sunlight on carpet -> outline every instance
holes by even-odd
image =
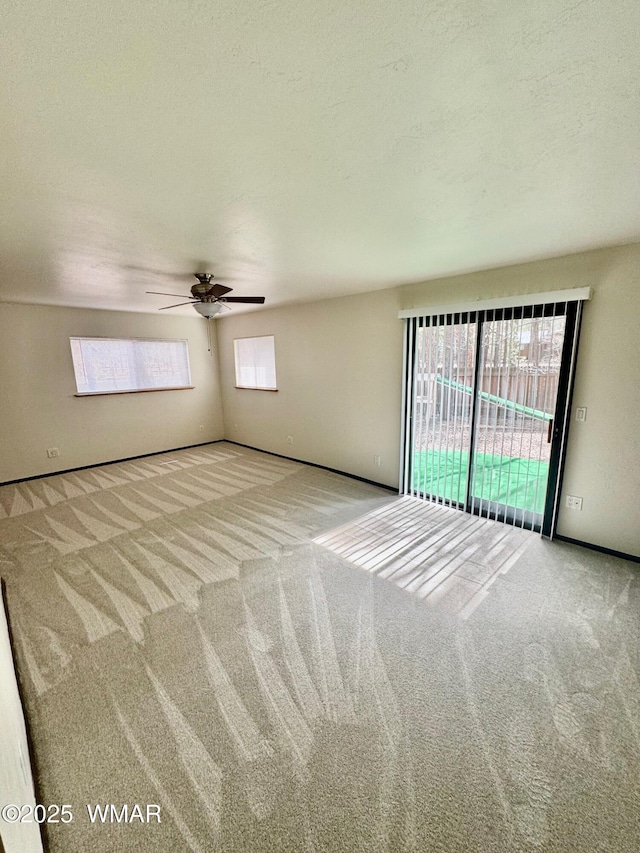
[[[314,538],[314,542],[327,548],[355,565],[391,582],[415,596],[466,618],[481,604],[495,580],[506,573],[524,552],[533,534],[501,523],[472,516],[457,510],[411,497],[399,497],[386,506],[374,510],[355,520]]]

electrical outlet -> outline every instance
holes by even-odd
[[[50,458],[56,458],[60,456],[60,453],[59,448],[56,447],[47,449],[47,457]]]
[[[288,445],[293,445],[294,442],[293,437],[294,436],[288,435],[286,439]]]
[[[378,455],[374,455],[374,466],[379,467],[380,467],[381,463],[381,457]]]
[[[566,507],[572,509],[581,510],[583,501],[582,497],[567,495],[566,498]]]
[[[576,421],[581,422],[586,422],[586,415],[587,411],[586,407],[577,407],[576,410],[575,417]]]

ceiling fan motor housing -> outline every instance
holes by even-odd
[[[216,297],[215,295],[207,295],[209,287],[200,285],[194,285],[191,289],[191,293],[193,297],[198,299],[204,302],[216,302],[220,300],[220,297]]]
[[[191,287],[191,292],[194,297],[206,301],[215,301],[215,297],[211,297],[207,296],[208,291],[211,289],[213,276],[212,274],[204,273],[195,274],[195,275],[199,282]]]

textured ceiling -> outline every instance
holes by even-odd
[[[640,147],[640,4],[635,0],[537,0],[532,4],[510,0],[439,0],[382,2],[232,0],[118,0],[50,0],[46,4],[14,0],[3,6],[0,59],[0,299],[147,311],[176,300],[144,295],[147,289],[188,292],[190,271],[207,270],[235,287],[234,295],[264,294],[269,305],[374,289],[640,239],[639,151]]]

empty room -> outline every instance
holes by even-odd
[[[16,2],[3,9],[0,96],[0,853],[109,853],[113,851],[451,853],[615,853],[640,850],[640,337],[640,55],[637,49],[640,7],[630,2],[448,3],[111,3]]]

